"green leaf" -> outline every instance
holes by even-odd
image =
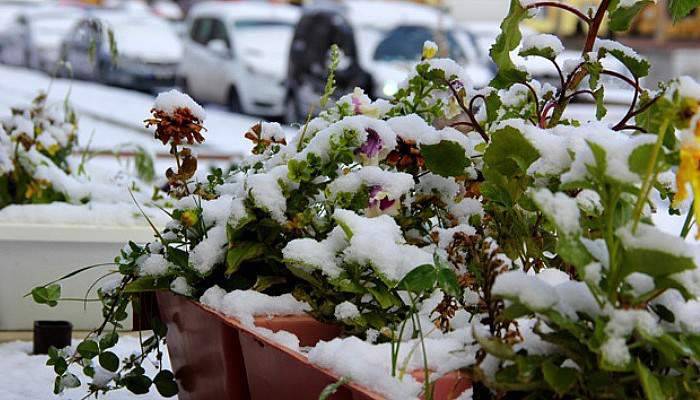
[[[172,372],[168,370],[162,370],[155,376],[153,380],[153,384],[155,384],[157,390],[162,396],[167,397],[171,397],[175,396],[178,392],[178,387],[174,376]]]
[[[228,250],[226,259],[227,268],[225,274],[229,276],[238,271],[242,263],[258,258],[266,253],[267,248],[264,243],[254,242],[242,242],[240,243],[236,243],[233,247]]]
[[[598,57],[601,58],[608,54],[617,59],[629,69],[633,76],[640,78],[647,76],[651,66],[648,61],[640,56],[634,57],[619,49],[615,48],[608,49],[608,48],[603,47],[598,50]]]
[[[648,5],[654,3],[654,1],[648,0],[635,2],[633,6],[629,7],[619,7],[619,0],[614,0],[611,4],[610,9],[611,11],[609,15],[610,20],[609,25],[609,29],[613,31],[626,31],[629,29],[632,22],[639,12]]]
[[[84,358],[89,359],[93,358],[99,354],[99,348],[97,342],[90,340],[85,340],[79,344],[76,349],[79,354]]]
[[[435,288],[435,285],[437,277],[435,267],[431,264],[425,264],[420,266],[419,266],[412,270],[398,283],[397,287],[399,288],[416,294],[430,291]]]
[[[152,182],[155,176],[155,172],[154,161],[150,153],[144,148],[140,146],[137,146],[137,149],[134,155],[135,166],[138,177],[142,180],[146,182]]]
[[[276,285],[286,283],[286,278],[279,276],[258,276],[255,284],[253,289],[260,292],[263,292],[271,287]]]
[[[165,279],[160,279],[157,277],[147,276],[135,280],[126,285],[123,292],[129,294],[148,292],[164,289],[169,289],[170,286],[168,281]]]
[[[531,164],[540,157],[539,153],[523,135],[520,131],[511,126],[507,126],[502,129],[497,131],[492,134],[492,141],[484,155],[484,162],[504,176],[511,177],[518,172],[524,173]]]
[[[520,51],[519,55],[523,57],[533,56],[537,56],[552,60],[555,60],[557,55],[554,49],[550,47],[541,48],[533,47],[526,50]]]
[[[444,140],[439,143],[432,145],[421,145],[421,154],[425,160],[426,168],[436,174],[445,177],[461,176],[465,174],[465,170],[470,164],[470,160],[467,156],[464,149],[456,142],[452,141]]]
[[[679,256],[658,250],[645,248],[630,248],[624,248],[621,264],[620,281],[633,272],[644,273],[655,278],[662,277],[692,269],[696,267],[692,258]]]
[[[150,389],[152,382],[150,378],[141,374],[126,375],[122,380],[128,390],[133,393],[139,395],[148,393]]]
[[[677,22],[686,16],[690,14],[691,11],[700,6],[700,0],[669,0],[668,7],[669,13],[672,18],[674,23]]]
[[[117,333],[115,332],[110,332],[101,336],[99,343],[99,348],[103,351],[114,346],[118,341],[119,337]]]
[[[511,57],[510,52],[516,49],[519,45],[522,37],[519,26],[522,21],[527,17],[527,12],[521,5],[520,0],[511,0],[509,12],[507,16],[503,21],[500,27],[501,34],[497,38],[495,43],[490,50],[490,56],[498,68],[498,72],[495,78],[490,82],[490,86],[499,89],[507,87],[515,83],[524,81],[527,77],[527,73],[519,69],[514,63]]]
[[[368,287],[367,290],[379,304],[381,308],[385,310],[397,305],[402,305],[401,301],[394,296],[387,288],[382,285],[375,287]]]
[[[462,291],[455,271],[449,268],[437,268],[437,279],[438,285],[444,293],[453,297],[460,297]]]
[[[57,305],[61,295],[61,286],[58,284],[51,284],[51,285],[39,287],[34,288],[31,293],[34,301],[39,304],[46,304],[52,307]]]
[[[636,147],[631,153],[628,159],[628,163],[631,171],[637,174],[641,177],[646,177],[648,165],[654,150],[654,143],[648,143]],[[657,158],[657,166],[664,163],[665,156],[664,151],[659,151]]]
[[[503,310],[500,316],[503,320],[512,320],[528,315],[532,313],[529,308],[525,306],[520,303],[514,303]]]
[[[488,353],[498,358],[505,360],[511,360],[515,359],[516,355],[514,351],[511,346],[503,342],[497,338],[490,339],[476,334],[474,336],[481,347]]]
[[[563,235],[561,235],[556,245],[556,252],[563,260],[581,269],[593,261],[592,257],[584,245],[583,245],[578,237],[574,237]]]
[[[318,400],[326,400],[330,398],[340,387],[344,385],[351,380],[346,377],[341,377],[338,381],[328,385],[324,388],[319,397]]]
[[[607,109],[604,102],[604,89],[602,85],[601,87],[594,91],[593,93],[596,105],[596,119],[601,120],[604,118],[607,113]]]
[[[578,372],[575,368],[560,367],[556,366],[549,360],[542,365],[543,376],[548,385],[560,396],[565,395],[576,383],[578,376]]]
[[[102,367],[109,371],[114,372],[118,371],[119,365],[119,358],[113,353],[108,351],[100,354],[99,357],[99,362]]]
[[[640,380],[643,391],[647,400],[662,400],[666,399],[659,382],[655,375],[643,364],[641,360],[637,359],[636,365],[635,369]]]

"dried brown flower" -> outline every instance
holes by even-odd
[[[197,143],[203,143],[205,140],[201,133],[204,128],[201,120],[194,116],[192,112],[187,108],[180,107],[171,113],[156,109],[151,110],[153,117],[144,121],[147,128],[156,125],[155,138],[161,141],[164,145],[169,143],[174,146],[180,145],[185,142],[191,145]]]
[[[415,141],[405,140],[399,137],[397,140],[397,147],[389,153],[386,160],[388,164],[394,166],[400,171],[411,170],[416,170],[424,168],[425,164],[425,161]]]

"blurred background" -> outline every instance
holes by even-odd
[[[68,94],[81,117],[80,144],[94,156],[113,154],[118,147],[125,158],[130,155],[128,143],[151,149],[158,158],[168,158],[143,127],[154,93],[177,86],[208,108],[208,142],[199,149],[200,156],[214,164],[248,152],[249,147],[242,135],[255,120],[265,119],[291,124],[303,121],[321,94],[325,81],[330,44],[337,43],[343,52],[338,73],[339,94],[361,86],[371,97],[388,97],[394,94],[420,53],[424,40],[437,41],[443,53],[465,66],[476,88],[486,85],[496,71],[487,54],[498,33],[500,20],[507,11],[509,0],[426,0],[422,1],[320,0],[258,1],[136,0],[0,0],[0,113],[7,114],[11,105],[33,98],[37,91],[50,89],[49,96],[58,100]],[[697,11],[672,27],[661,0],[655,5],[650,5],[633,23],[630,31],[615,37],[652,60],[653,69],[645,84],[653,88],[657,81],[684,74],[700,78],[700,16]],[[562,37],[568,49],[560,58],[576,58],[586,29],[572,14],[548,7],[522,27],[523,33],[546,32]],[[559,75],[545,59],[518,59],[536,79],[556,83]],[[614,118],[624,111],[631,92],[606,86],[606,102],[612,106],[608,118]],[[596,0],[571,0],[566,2],[584,10],[596,5]],[[571,112],[585,114],[592,105],[576,103]],[[625,69],[611,61],[609,68]]]

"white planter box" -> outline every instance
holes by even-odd
[[[62,302],[55,308],[33,303],[31,297],[22,297],[35,286],[46,283],[81,267],[97,263],[112,262],[124,245],[130,240],[143,243],[153,239],[153,233],[149,228],[78,226],[65,225],[19,224],[0,223],[0,330],[32,330],[34,320],[66,320],[72,322],[75,330],[91,330],[101,323],[101,306],[99,302],[87,303],[87,309],[82,302]],[[92,282],[115,267],[107,266],[86,271],[62,282],[62,297],[83,298],[86,290]],[[126,321],[126,328],[131,328],[131,319]],[[96,298],[95,294],[91,293],[90,298]]]

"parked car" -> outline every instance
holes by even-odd
[[[246,2],[207,2],[195,5],[189,12],[187,22],[188,32],[184,47],[185,54],[179,72],[183,88],[190,94],[200,100],[227,104],[233,112],[269,116],[278,116],[283,114],[287,57],[295,25],[299,16],[299,9],[290,5]]]
[[[52,6],[50,7],[32,7],[17,13],[14,20],[8,25],[2,38],[2,47],[0,51],[0,59],[3,63],[39,69],[50,72],[55,70],[59,59],[61,43],[83,13],[80,8]]]
[[[307,7],[297,26],[290,53],[285,117],[288,121],[299,121],[317,103],[325,85],[330,45],[337,43],[343,56],[336,74],[338,94],[360,87],[373,97],[389,97],[395,94],[415,62],[419,60],[424,42],[430,40],[440,43],[449,56],[465,66],[477,86],[485,85],[492,76],[492,71],[478,59],[473,45],[463,38],[449,17],[436,8],[415,4],[381,1],[353,0],[333,4]]]
[[[154,91],[174,86],[177,67],[182,57],[182,44],[170,24],[161,18],[150,13],[113,11],[103,11],[82,19],[64,42],[62,48],[62,59],[69,63],[75,78],[99,81],[107,84],[149,91]],[[114,54],[112,44],[116,44],[116,54]]]

